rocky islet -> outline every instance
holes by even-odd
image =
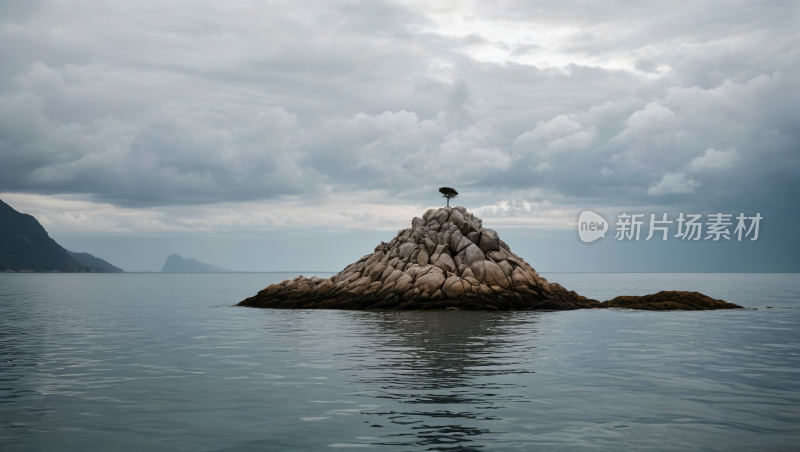
[[[660,292],[658,298],[637,304],[633,297],[602,303],[582,296],[540,276],[533,267],[511,251],[494,230],[483,227],[482,221],[460,206],[428,210],[422,217],[413,219],[410,228],[401,230],[389,243],[380,242],[372,254],[367,254],[331,278],[299,276],[270,286],[237,305],[252,307],[300,309],[376,309],[399,310],[426,309],[509,310],[569,310],[587,308],[642,306],[634,309],[681,309],[680,304],[689,300],[693,303],[690,309],[730,309],[738,306],[691,292],[697,296],[688,297],[686,292]]]

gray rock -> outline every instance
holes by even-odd
[[[432,215],[438,210],[436,209],[428,209],[423,216],[423,220],[424,220],[426,224],[430,222],[432,218],[431,215]]]
[[[317,293],[322,294],[326,293],[333,285],[333,283],[331,279],[327,279],[323,281],[320,284],[316,285],[313,291]]]
[[[437,245],[432,254],[429,260],[429,264],[434,264],[439,258],[441,254],[445,251],[446,247],[446,245]]]
[[[553,292],[549,283],[546,279],[542,277],[538,277],[537,280],[538,286],[542,288],[545,292],[551,293]]]
[[[500,251],[499,236],[495,231],[491,229],[481,228],[480,244],[479,245],[481,250],[485,253],[493,251]]]
[[[417,257],[417,262],[420,266],[424,266],[428,264],[429,257],[428,253],[426,249],[422,249]]]
[[[412,280],[415,279],[421,268],[423,268],[418,265],[416,265],[408,268],[404,270],[404,273],[412,278]]]
[[[437,291],[445,281],[444,275],[441,272],[430,271],[417,279],[414,284],[414,289],[419,289],[421,293],[426,293],[431,294]]]
[[[462,263],[466,265],[471,267],[473,263],[485,260],[485,255],[475,244],[471,244],[463,251],[465,252]]]
[[[446,272],[451,272],[455,271],[457,267],[452,259],[449,254],[442,252],[439,257],[434,264],[441,269]]]
[[[456,249],[454,249],[454,252],[459,253],[465,249],[470,245],[474,243],[467,238],[468,237],[461,236],[461,238],[458,244]]]
[[[398,253],[399,257],[404,258],[409,257],[418,246],[412,242],[408,242],[403,244],[399,246]]]
[[[442,286],[441,289],[445,293],[447,293],[451,286],[458,281],[461,279],[457,276],[449,276],[445,281]]]
[[[464,221],[464,217],[462,213],[458,210],[457,209],[453,209],[448,219],[448,222],[452,223],[457,225],[458,224],[463,221]]]
[[[382,262],[378,262],[370,268],[365,269],[366,276],[367,276],[373,280],[377,280],[384,271],[388,266]]]
[[[381,281],[385,281],[386,278],[391,274],[397,270],[393,267],[389,265],[387,265],[387,266],[380,276],[377,279]]]
[[[457,230],[451,234],[449,244],[449,249],[450,247],[452,253],[456,254],[461,251],[457,248],[463,236],[460,231]]]
[[[452,232],[448,228],[447,230],[439,233],[437,239],[437,243],[440,245],[445,245],[449,246],[450,241],[452,236]]]
[[[365,268],[366,267],[371,267],[374,263],[378,262],[384,257],[385,253],[382,252],[384,251],[378,251],[371,256],[363,263]]]
[[[440,225],[446,222],[450,214],[447,209],[443,208],[442,208],[434,214],[434,218]]]
[[[449,298],[456,298],[465,295],[467,292],[461,280],[458,280],[453,284],[449,287],[446,293]],[[471,292],[471,286],[470,286],[469,292]]]
[[[382,295],[387,294],[394,291],[395,287],[395,282],[392,282],[388,284],[384,283],[379,292],[379,296],[384,296]]]
[[[520,286],[525,286],[531,289],[536,289],[538,286],[534,277],[533,279],[520,267],[518,267],[513,270],[511,277],[512,279],[512,283],[515,287]]]
[[[383,280],[384,285],[397,281],[401,276],[405,274],[404,272],[396,269],[395,270],[391,272],[388,276],[386,276]]]
[[[510,289],[510,284],[508,279],[501,268],[496,264],[490,261],[478,261],[470,265],[470,268],[478,281],[489,286],[498,286],[506,289]]]
[[[509,277],[513,274],[513,268],[506,260],[502,260],[498,262],[497,263],[501,268],[506,276]]]
[[[437,243],[432,240],[426,238],[424,242],[424,245],[426,250],[428,254],[428,256],[432,256],[435,252],[437,245],[438,247]]]
[[[418,227],[420,228],[415,228],[412,232],[409,237],[409,240],[418,243],[420,239],[426,235],[426,232],[424,228],[424,227]]]
[[[378,293],[383,285],[384,284],[380,281],[375,281],[368,286],[361,295],[364,296],[373,294]]]

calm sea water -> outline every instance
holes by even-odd
[[[282,311],[231,307],[234,303],[291,274],[0,274],[0,451],[320,451],[358,449],[382,451],[616,450],[799,450],[800,431],[800,274],[545,274],[546,278],[601,301],[620,294],[643,294],[665,289],[695,290],[757,310],[690,312],[586,311],[543,313]]]

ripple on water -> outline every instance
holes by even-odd
[[[548,313],[269,311],[229,307],[267,285],[293,275],[255,274],[201,275],[124,274],[120,275],[0,275],[0,442],[5,450],[250,450],[327,450],[334,448],[465,451],[545,448],[563,450],[673,449],[736,450],[788,449],[798,442],[800,419],[800,352],[797,335],[800,280],[796,275],[705,275],[546,275],[581,293],[602,299],[605,290],[635,294],[658,291],[667,283],[751,307],[774,306],[771,310],[676,313],[620,311],[585,311]]]

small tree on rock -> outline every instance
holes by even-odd
[[[458,196],[458,192],[454,189],[449,187],[443,187],[439,189],[439,191],[442,195],[444,197],[447,199],[447,206],[449,206],[449,200]]]

